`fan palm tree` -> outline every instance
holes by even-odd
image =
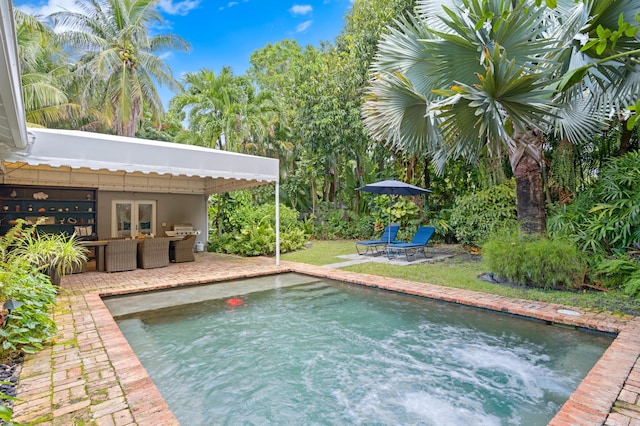
[[[177,35],[169,34],[149,35],[150,25],[162,23],[162,19],[156,8],[157,1],[152,0],[75,0],[80,12],[63,11],[50,15],[63,30],[59,37],[70,46],[76,49],[79,55],[76,71],[86,82],[83,98],[94,104],[110,117],[114,133],[134,137],[145,108],[149,108],[154,119],[158,121],[163,112],[163,106],[156,89],[156,82],[175,90],[178,86],[169,67],[157,54],[169,49],[188,50],[189,44]]]
[[[554,9],[536,5],[534,0],[423,0],[418,2],[414,15],[400,22],[381,40],[376,58],[371,68],[373,75],[363,107],[365,125],[375,138],[409,154],[431,152],[437,170],[441,170],[448,157],[466,157],[471,163],[484,155],[508,155],[516,179],[517,207],[520,230],[528,235],[545,233],[545,213],[541,173],[545,135],[555,131],[574,142],[585,141],[605,123],[613,99],[608,95],[616,87],[619,99],[637,97],[637,83],[622,84],[623,76],[638,75],[638,61],[610,62],[609,67],[583,76],[581,83],[559,91],[559,79],[569,70],[580,66],[597,52],[580,51],[580,35],[597,30],[598,24],[616,22],[622,13],[623,19],[633,19],[635,11],[633,0],[587,0],[577,3],[573,0],[560,0]],[[630,37],[616,44],[617,49],[631,49],[638,44],[638,38]]]

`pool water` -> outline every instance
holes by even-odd
[[[190,288],[185,291],[200,293],[200,303],[187,296],[187,303],[166,308],[182,298],[177,291],[105,300],[119,326],[181,424],[196,425],[229,424],[381,425],[385,424],[458,425],[547,424],[613,340],[610,336],[573,330],[471,308],[295,274],[266,277],[273,289],[265,290],[265,278],[213,285],[205,289]]]

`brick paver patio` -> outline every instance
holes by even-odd
[[[285,272],[297,272],[391,290],[545,320],[550,323],[557,323],[616,333],[616,339],[552,421],[552,425],[640,425],[640,363],[640,318],[590,312],[562,306],[515,299],[394,279],[354,273],[331,268],[284,262],[277,268],[273,259],[263,258],[246,259],[211,253],[197,253],[195,262],[170,265],[164,268],[115,273],[90,272],[64,277],[54,315],[59,330],[53,344],[37,354],[27,357],[22,367],[18,388],[18,401],[14,408],[14,421],[33,424],[52,425],[90,424],[101,425],[177,425],[177,421],[130,347],[103,303],[100,296],[120,294]],[[563,309],[579,311],[580,315],[563,314]]]

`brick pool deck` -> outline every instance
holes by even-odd
[[[518,315],[540,319],[548,322],[615,333],[617,337],[550,424],[555,425],[640,425],[640,318],[591,312],[563,306],[510,298],[401,280],[354,273],[337,269],[286,262],[277,267],[273,259],[261,258],[247,259],[211,253],[197,253],[195,262],[170,265],[164,268],[115,273],[90,272],[64,277],[53,316],[59,328],[55,341],[38,354],[27,356],[21,371],[13,420],[22,423],[46,425],[175,425],[179,424],[130,347],[103,303],[101,296],[138,292],[285,272],[297,272],[396,291]],[[562,310],[579,311],[579,315]]]

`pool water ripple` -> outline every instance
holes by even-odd
[[[474,309],[344,284],[316,282],[241,295],[247,305],[231,308],[219,299],[116,318],[120,327],[178,419],[184,424],[277,424],[338,425],[405,424],[443,425],[458,424],[492,425],[513,424],[547,424],[610,343],[611,337],[574,331]]]

